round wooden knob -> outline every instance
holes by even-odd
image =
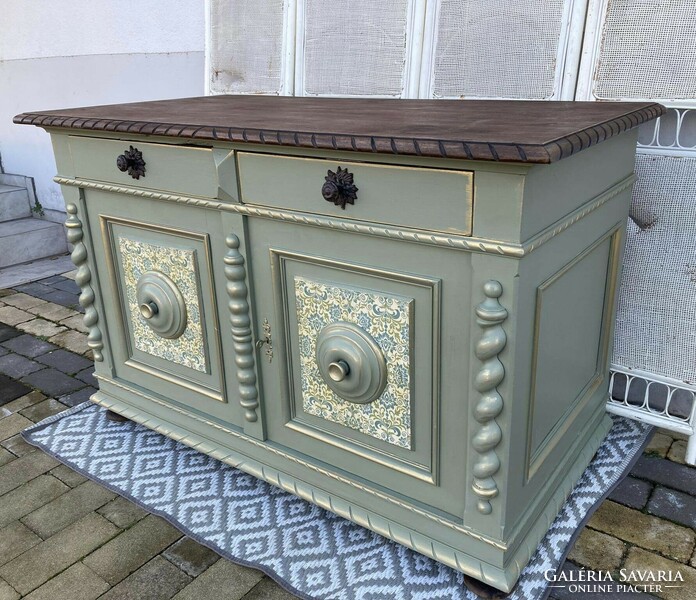
[[[343,360],[341,360],[330,363],[327,370],[330,378],[336,382],[340,382],[344,380],[348,375],[350,371],[349,365]]]
[[[152,301],[144,303],[139,305],[140,312],[143,317],[144,318],[149,320],[159,313],[159,309],[156,303]]]
[[[319,373],[328,387],[343,400],[359,404],[367,404],[380,397],[387,383],[387,366],[383,352],[375,340],[364,330],[353,323],[337,322],[328,325],[321,330],[317,338],[316,349],[316,360]]]

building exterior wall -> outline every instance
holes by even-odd
[[[66,0],[59,2],[48,0],[4,0],[0,28],[0,154],[4,171],[34,177],[38,199],[50,218],[61,219],[53,211],[64,211],[59,187],[51,180],[56,172],[49,136],[43,130],[12,125],[12,116],[24,111],[202,95],[204,91],[204,0],[162,0],[150,3],[133,0],[92,1]]]

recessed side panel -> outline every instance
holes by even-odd
[[[550,454],[564,444],[563,437],[572,427],[574,419],[592,398],[606,378],[608,338],[611,327],[611,309],[617,264],[619,232],[599,240],[545,281],[538,287],[535,320],[528,448],[530,477]]]

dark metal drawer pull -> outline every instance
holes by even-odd
[[[141,177],[145,177],[145,162],[143,159],[142,152],[135,148],[131,145],[129,149],[117,157],[116,162],[117,167],[120,171],[128,173],[132,178],[137,179]]]
[[[357,198],[357,193],[358,189],[354,184],[354,176],[346,169],[338,167],[336,172],[328,170],[321,192],[324,199],[335,204],[345,210],[347,204],[353,204]]]

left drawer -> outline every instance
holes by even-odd
[[[213,150],[209,148],[163,144],[145,143],[140,140],[111,140],[70,135],[69,142],[75,174],[77,178],[113,183],[122,186],[144,188],[188,195],[215,198],[218,194],[218,175]],[[131,147],[139,153],[138,157],[144,162],[144,173],[137,178],[132,175],[139,175],[138,170],[132,170],[133,174],[120,170],[117,162],[122,155],[121,167],[126,166],[126,161],[133,160],[127,153],[131,151]]]

